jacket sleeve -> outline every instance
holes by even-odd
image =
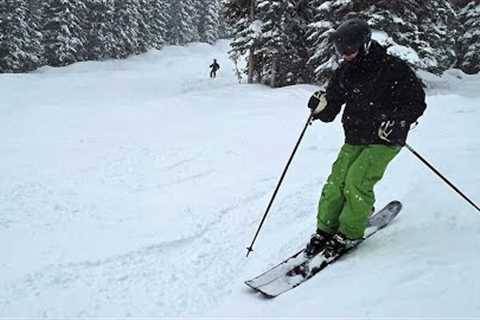
[[[422,83],[415,73],[405,62],[401,61],[398,66],[397,75],[396,79],[393,84],[392,103],[393,108],[392,113],[393,120],[404,120],[410,123],[414,123],[424,112],[426,108],[425,93]]]
[[[327,86],[326,92],[327,106],[315,117],[324,122],[329,122],[333,121],[340,111],[342,106],[346,102],[345,95],[345,90],[343,89],[339,80],[339,76],[342,71],[338,68],[334,75],[330,80]]]

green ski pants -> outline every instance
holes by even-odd
[[[368,218],[372,211],[375,200],[374,191],[374,186],[382,177],[388,164],[400,151],[401,146],[388,146],[379,144],[365,145],[356,145],[344,144],[339,153],[337,158],[332,167],[331,173],[323,188],[318,207],[317,225],[318,229],[330,233],[340,232],[350,239],[362,238],[368,223]]]

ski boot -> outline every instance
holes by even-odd
[[[326,245],[323,254],[326,259],[330,261],[334,259],[349,249],[355,246],[362,239],[356,240],[351,240],[347,238],[341,233],[337,233],[332,236]]]
[[[317,229],[316,233],[312,235],[310,240],[306,247],[304,252],[305,256],[310,257],[314,256],[322,251],[326,247],[327,243],[331,240],[332,234],[330,234],[319,229]]]

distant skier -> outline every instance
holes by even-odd
[[[424,90],[420,81],[408,65],[399,58],[387,54],[386,49],[371,38],[371,29],[365,21],[356,18],[345,21],[331,35],[337,54],[344,59],[330,80],[325,91],[316,91],[307,104],[312,111],[314,120],[319,119],[324,122],[332,122],[345,104],[342,120],[345,134],[345,143],[340,150],[327,181],[323,188],[318,207],[317,230],[306,247],[306,255],[312,255],[324,249],[327,256],[336,254],[363,237],[375,201],[374,186],[383,176],[387,166],[405,144],[410,125],[422,115],[426,107]]]
[[[218,64],[216,59],[214,59],[212,64],[209,67],[211,68],[210,77],[211,78],[216,78],[216,72],[220,69],[220,65]]]

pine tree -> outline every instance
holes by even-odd
[[[238,70],[237,75],[241,76],[242,73],[247,73],[248,77],[247,82],[251,83],[256,80],[261,80],[260,68],[257,68],[257,64],[261,66],[260,56],[256,56],[256,51],[259,45],[259,40],[261,36],[261,22],[258,18],[256,12],[256,0],[225,0],[223,4],[226,22],[232,29],[232,34],[233,38],[231,44],[232,49],[229,53],[236,66],[242,63],[241,59],[247,56],[247,65],[245,70]]]
[[[25,0],[2,0],[0,3],[0,72],[22,72],[31,71],[40,65],[40,43],[35,29],[28,25],[28,16],[29,9]]]
[[[45,56],[44,49],[42,42],[43,36],[41,31],[42,21],[42,5],[35,0],[26,0],[25,2],[27,6],[26,14],[26,18],[25,20],[28,27],[28,32],[26,36],[28,35],[27,49],[26,51],[30,53],[35,61],[35,66],[31,68],[36,68],[42,66],[46,63],[44,56]],[[26,69],[31,70],[30,67]]]
[[[139,10],[139,4],[138,0],[115,0],[114,22],[115,20],[113,31],[115,39],[115,45],[113,49],[114,58],[125,58],[130,55],[139,53],[140,52],[139,48],[141,47],[139,43],[139,21],[141,17]]]
[[[196,15],[195,4],[193,0],[183,0],[181,1],[173,1],[170,8],[170,14],[169,29],[167,36],[168,42],[175,45],[183,45],[190,42],[199,41],[200,37],[197,26],[195,24]]]
[[[285,34],[284,25],[285,13],[288,8],[288,1],[278,0],[261,0],[257,2],[256,12],[258,17],[261,21],[261,33],[257,40],[257,44],[259,48],[256,52],[257,60],[256,68],[260,76],[260,80],[266,83],[270,83],[271,86],[275,87],[279,81],[280,71],[281,67],[279,66],[282,55],[287,54],[289,44],[288,41],[288,35]]]
[[[255,54],[261,58],[257,60],[262,63],[257,63],[257,69],[261,69],[262,78],[263,82],[268,83],[273,87],[276,87],[285,85],[295,83],[294,71],[295,67],[292,63],[296,58],[296,48],[293,42],[293,31],[290,27],[294,16],[294,3],[291,1],[277,0],[263,0],[258,2],[257,7],[258,16],[262,21],[261,36],[258,41],[260,49]]]
[[[436,0],[427,2],[420,0],[404,0],[401,4],[397,2],[388,1],[371,4],[365,13],[370,18],[369,22],[374,29],[381,30],[387,34],[386,42],[395,45],[390,51],[397,54],[401,51],[394,47],[399,45],[412,49],[418,55],[418,59],[410,59],[409,62],[420,68],[439,74],[454,65],[456,61],[455,46],[455,40],[457,36],[458,24],[455,13],[453,9],[447,0]],[[403,59],[409,59],[405,55]]]
[[[150,48],[154,48],[154,41],[151,26],[153,11],[153,4],[152,0],[138,0],[137,4],[138,8],[138,17],[137,21],[138,25],[138,44],[136,54],[146,52]]]
[[[221,13],[220,8],[220,4],[218,0],[205,0],[202,2],[197,2],[201,4],[199,11],[199,17],[198,26],[200,37],[200,41],[205,42],[212,44],[219,39],[220,31],[220,15]]]
[[[294,75],[296,82],[305,83],[311,83],[313,79],[313,67],[308,63],[310,56],[310,51],[311,49],[308,44],[309,26],[314,17],[315,12],[311,6],[308,0],[295,0],[295,10],[294,19],[291,20],[288,26],[288,33],[291,34],[291,41],[295,50],[295,54],[294,58],[290,63],[294,68]]]
[[[225,18],[225,6],[224,1],[226,0],[218,0],[219,4],[219,31],[218,31],[220,40],[221,39],[228,38],[230,38],[233,32],[231,26],[228,25]]]
[[[113,33],[114,4],[113,0],[86,0],[86,5],[88,9],[89,13],[88,23],[90,27],[87,34],[87,41],[88,59],[92,60],[105,59],[113,57],[113,51],[115,40]]]
[[[459,63],[460,68],[465,72],[471,74],[480,73],[480,2],[476,1],[471,1],[461,6],[459,13],[459,18],[464,28],[464,33],[460,36],[459,43],[460,58]]]
[[[68,64],[86,59],[86,35],[83,27],[84,17],[86,14],[86,8],[83,3],[77,0],[47,0],[44,4],[43,8],[44,20],[42,29],[44,36],[44,41],[46,58],[49,64],[53,66],[64,66]]]
[[[169,18],[168,14],[170,11],[170,1],[166,0],[154,0],[152,4],[152,11],[150,23],[150,27],[152,39],[151,44],[153,48],[160,49],[165,45],[167,34],[168,27],[167,24],[170,18]]]
[[[197,32],[198,32],[198,37],[199,37],[197,41],[201,41],[202,35],[203,29],[202,31],[203,26],[202,25],[203,17],[205,13],[207,4],[211,1],[209,0],[192,0],[191,4],[193,8],[192,12],[191,10],[192,15],[191,20],[192,18],[192,24]]]

